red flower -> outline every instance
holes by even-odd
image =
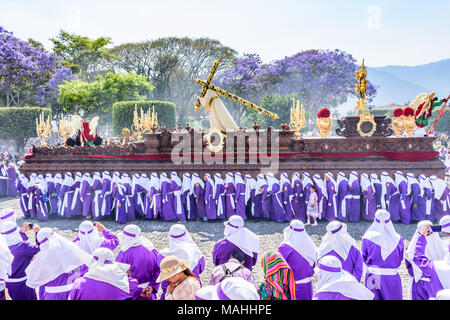
[[[32,148],[29,148],[29,153],[32,154],[33,152],[32,153]]]
[[[395,117],[399,117],[403,116],[403,109],[399,108],[396,108],[393,112],[393,116]]]
[[[414,114],[414,109],[410,107],[406,107],[404,110],[403,114],[405,114],[403,115],[407,117],[409,116],[413,116]]]
[[[330,111],[326,108],[324,108],[320,110],[317,115],[318,118],[326,118],[330,117]]]

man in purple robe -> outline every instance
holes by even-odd
[[[293,198],[292,205],[294,213],[294,219],[295,219],[299,220],[305,223],[306,221],[306,208],[304,198],[302,181],[298,172],[294,172],[292,175],[291,181],[291,185],[293,190]]]
[[[37,300],[37,296],[35,290],[27,286],[26,283],[27,278],[26,275],[25,270],[31,262],[33,258],[40,250],[38,241],[36,240],[37,245],[33,245],[28,242],[28,238],[24,233],[31,228],[31,223],[24,222],[22,229],[20,230],[16,223],[8,221],[1,224],[0,229],[1,234],[3,235],[10,251],[14,258],[11,265],[11,272],[9,275],[8,279],[5,279],[6,284],[9,294],[13,300]],[[40,229],[38,225],[34,224],[32,228],[36,235]]]
[[[145,203],[147,193],[148,193],[150,186],[150,179],[147,175],[146,173],[142,173],[139,178],[139,180],[134,184],[134,193],[133,191],[134,197],[135,210],[142,218],[146,218],[146,201]]]
[[[250,174],[246,174],[244,177],[245,185],[245,196],[246,210],[246,214],[254,218],[255,216],[255,201],[256,183],[256,179],[252,178]]]
[[[214,246],[212,254],[212,259],[215,266],[221,265],[229,261],[231,254],[236,251],[240,251],[244,254],[245,260],[244,265],[247,269],[251,270],[256,263],[259,250],[259,237],[244,226],[244,219],[236,214],[228,219],[225,223],[224,235],[225,237],[217,242]]]
[[[360,221],[361,209],[361,195],[360,184],[358,180],[358,173],[354,171],[350,173],[348,185],[348,192],[351,197],[350,202],[348,220],[350,222],[355,223]]]
[[[134,173],[131,179],[131,193],[132,197],[131,201],[134,209],[135,215],[137,217],[143,217],[144,215],[144,204],[142,194],[145,193],[145,189],[140,185],[141,179],[140,181],[140,176],[138,173]]]
[[[156,219],[160,216],[161,212],[161,197],[160,184],[160,180],[157,175],[157,173],[152,173],[150,181],[149,189],[146,195],[145,206],[145,214],[147,219]]]
[[[281,223],[286,221],[284,209],[282,203],[282,196],[280,188],[280,184],[278,180],[271,171],[266,176],[268,183],[268,190],[267,188],[268,193],[271,197],[272,201],[271,200],[270,215],[271,219],[276,222]]]
[[[111,215],[112,199],[112,185],[111,181],[112,179],[109,172],[105,170],[102,174],[102,178],[103,184],[102,182],[101,197],[101,215],[102,217],[109,216]]]
[[[388,210],[390,214],[391,221],[396,222],[399,220],[400,210],[400,195],[397,187],[394,180],[391,178],[387,172],[382,172],[381,176],[382,190],[382,209]]]
[[[29,201],[28,202],[28,209],[30,213],[30,217],[33,218],[37,218],[37,207],[35,194],[36,184],[38,177],[36,173],[32,173],[30,176],[30,180],[26,189],[27,196]]]
[[[329,221],[333,221],[337,219],[338,202],[337,197],[337,184],[333,177],[332,173],[330,172],[329,172],[325,174],[325,179],[327,194],[327,196],[328,194],[326,206],[327,204],[326,213],[326,219]]]
[[[326,218],[326,212],[328,200],[328,196],[325,182],[322,179],[319,174],[314,174],[313,177],[314,183],[316,187],[316,191],[318,199],[318,205],[319,219],[323,219]]]
[[[71,216],[71,204],[73,199],[74,189],[73,187],[74,183],[74,179],[72,178],[72,174],[71,172],[67,172],[66,174],[59,193],[58,196],[61,202],[60,213],[59,212],[60,217],[66,218],[70,218]]]
[[[113,176],[112,185],[112,190],[113,206],[115,214],[115,221],[120,224],[124,224],[127,222],[126,203],[126,188],[122,185],[122,181],[118,172],[114,172]]]
[[[48,211],[49,215],[53,215],[58,213],[58,193],[55,186],[54,179],[52,176],[52,174],[48,173],[45,178],[47,182],[47,192],[46,196],[48,200]]]
[[[440,179],[433,175],[429,179],[433,187],[434,193],[434,209],[433,211],[435,220],[439,220],[446,215],[450,215],[450,190],[445,180]]]
[[[292,203],[293,202],[294,192],[292,188],[291,182],[288,177],[287,173],[283,172],[280,176],[280,183],[282,198],[283,207],[285,214],[285,219],[286,221],[290,221],[293,219],[294,215]]]
[[[311,300],[313,296],[312,276],[314,275],[314,268],[317,262],[317,248],[310,237],[306,232],[304,222],[295,219],[291,221],[289,226],[284,229],[284,240],[278,249],[278,251],[284,258],[293,271],[295,282],[296,300]]]
[[[410,186],[408,184],[406,179],[401,171],[395,171],[395,180],[400,196],[400,208],[399,212],[400,216],[400,221],[404,224],[411,224],[411,201],[410,197],[411,191]]]
[[[130,265],[130,275],[138,281],[138,287],[142,289],[146,289],[149,295],[148,297],[138,297],[137,300],[156,300],[160,284],[156,282],[160,272],[159,264],[157,262],[158,252],[150,241],[141,234],[141,229],[135,225],[127,225],[120,236],[121,240],[121,247],[116,259],[116,261]]]
[[[214,200],[216,204],[217,214],[216,212],[217,219],[225,219],[226,206],[225,195],[225,191],[224,182],[222,178],[220,173],[215,173],[214,178]]]
[[[268,184],[263,174],[258,174],[257,177],[255,196],[255,217],[258,218],[270,219],[270,215],[271,199],[267,191]]]
[[[171,175],[171,179],[170,188],[172,195],[173,207],[175,211],[177,218],[178,222],[182,222],[186,221],[186,217],[184,207],[182,200],[182,182],[180,178],[178,176],[176,172],[172,172]],[[213,212],[215,211],[214,209]]]
[[[399,274],[399,268],[402,262],[404,253],[404,242],[401,236],[395,230],[388,211],[381,209],[375,213],[375,220],[363,236],[362,239],[361,251],[364,263],[367,267],[367,271],[365,281],[365,286],[375,294],[374,300],[402,300],[402,287],[401,278]]]
[[[356,246],[356,242],[347,231],[347,225],[338,221],[333,221],[328,224],[326,229],[327,233],[323,238],[321,244],[318,249],[318,255],[319,259],[328,255],[335,256],[341,263],[342,269],[353,275],[358,282],[361,280],[363,272],[363,262],[361,254]]]
[[[94,251],[98,248],[107,248],[113,251],[119,244],[119,240],[117,236],[111,231],[107,229],[99,222],[95,222],[95,226],[91,221],[85,220],[80,224],[79,228],[79,232],[77,238],[75,238],[73,242],[83,250],[89,254],[93,254]],[[98,236],[100,232],[103,236]]]
[[[361,190],[363,199],[362,204],[362,216],[363,220],[369,221],[373,221],[375,216],[376,209],[376,202],[374,188],[371,182],[367,173],[363,173],[361,176]]]
[[[190,174],[186,172],[186,173],[183,174],[181,193],[182,191],[182,200],[184,207],[184,208],[186,215],[186,219],[190,221],[195,220],[196,220],[195,205],[195,200],[194,196],[191,192],[192,188],[192,183]]]
[[[74,216],[81,216],[83,212],[83,204],[80,197],[81,185],[83,181],[83,176],[81,172],[76,172],[73,187],[72,187],[74,192],[73,195],[72,202],[70,207],[71,209],[71,217]]]
[[[80,187],[80,199],[82,202],[82,216],[85,217],[89,216],[91,213],[91,208],[93,195],[91,190],[92,180],[90,173],[85,173],[83,176]]]
[[[30,211],[28,208],[28,202],[29,200],[27,194],[27,187],[29,183],[28,179],[24,174],[20,174],[19,177],[17,185],[17,189],[20,196],[20,206],[25,218],[29,218],[30,216]]]
[[[348,215],[350,203],[349,194],[348,187],[348,180],[343,172],[339,172],[337,176],[338,196],[338,219],[341,221],[348,222]]]
[[[205,208],[208,220],[214,220],[217,218],[216,215],[217,210],[216,207],[216,202],[214,198],[215,185],[214,181],[209,173],[207,173],[204,178],[205,184]]]
[[[376,209],[381,209],[382,207],[381,197],[382,193],[382,186],[381,182],[378,178],[377,174],[373,173],[370,176],[370,180],[374,189],[373,190],[373,191],[375,195],[376,205]]]
[[[418,180],[422,191],[420,195],[420,198],[419,203],[421,203],[424,208],[423,217],[421,220],[427,220],[434,221],[434,217],[433,213],[434,207],[434,200],[433,187],[431,183],[428,178],[424,175],[420,175]]]
[[[408,185],[408,189],[410,190],[411,208],[411,220],[415,222],[421,221],[426,219],[425,214],[425,209],[426,203],[422,200],[421,196],[423,193],[423,189],[419,182],[416,178],[413,173],[407,173],[406,177]]]
[[[233,174],[229,171],[226,176],[224,188],[225,188],[225,201],[226,217],[228,218],[236,214],[235,192],[235,184]]]
[[[138,281],[128,276],[127,272],[131,266],[114,261],[114,253],[110,250],[106,248],[99,248],[94,252],[93,257],[89,265],[89,270],[84,276],[79,278],[74,281],[70,294],[70,300],[135,300],[140,296],[147,297],[147,291],[138,287]]]
[[[56,197],[57,211],[56,213],[57,215],[58,216],[61,210],[62,201],[59,198],[59,193],[62,186],[63,180],[61,173],[57,173],[54,177],[53,179],[53,183],[55,190]]]
[[[246,211],[245,192],[246,186],[244,181],[240,172],[236,172],[234,177],[235,189],[235,198],[236,210],[236,214],[240,216],[245,220],[247,220]]]
[[[95,172],[93,176],[92,183],[90,187],[90,188],[92,195],[92,203],[91,207],[92,215],[93,219],[97,221],[101,219],[102,217],[101,213],[102,205],[102,200],[101,196],[102,192],[102,178],[100,173],[99,172]]]
[[[5,164],[4,162],[0,164],[0,197],[3,197],[8,196],[8,181],[9,179],[6,170]]]
[[[38,175],[38,177],[35,183],[35,190],[34,190],[36,202],[36,208],[37,218],[42,221],[46,221],[50,218],[49,217],[47,206],[47,182],[43,175]]]
[[[134,204],[133,198],[134,196],[132,192],[132,182],[128,174],[124,173],[121,178],[122,182],[122,186],[124,187],[125,203],[125,209],[127,220],[128,221],[134,221],[136,220]]]
[[[18,176],[16,168],[17,167],[13,164],[15,163],[10,162],[7,169],[6,168],[6,172],[8,179],[8,195],[11,197],[15,197],[17,196],[16,183]]]
[[[162,205],[161,214],[164,220],[167,221],[172,221],[177,219],[177,218],[171,197],[172,195],[170,191],[170,183],[171,183],[167,176],[167,175],[164,171],[160,176],[160,181],[161,185],[160,185],[162,200]]]

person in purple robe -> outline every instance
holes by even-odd
[[[29,218],[30,216],[30,211],[28,207],[28,203],[29,199],[27,193],[27,188],[29,184],[28,178],[23,174],[20,174],[19,177],[17,185],[17,189],[20,196],[20,201],[19,201],[22,212],[23,213],[25,218]]]
[[[114,172],[113,177],[112,184],[112,188],[113,206],[115,214],[115,221],[120,224],[124,224],[127,222],[126,201],[126,189],[123,185],[122,180],[118,172]]]
[[[195,210],[195,200],[194,196],[191,192],[192,188],[191,189],[192,181],[190,174],[186,172],[186,173],[183,174],[181,193],[182,191],[182,200],[187,220],[190,221],[196,220],[197,218]]]
[[[164,258],[171,256],[176,256],[177,258],[187,262],[189,268],[196,277],[200,279],[200,275],[205,269],[205,259],[203,254],[194,242],[185,226],[181,224],[173,224],[169,231],[169,247],[161,250],[157,258],[158,266]],[[162,293],[160,297],[161,300],[165,300],[165,295],[169,282],[167,281],[162,281],[161,284]]]
[[[234,215],[236,214],[235,192],[235,184],[233,174],[229,171],[226,175],[224,189],[225,187],[225,207],[226,217],[229,218]]]
[[[429,240],[427,239],[434,234],[429,232],[429,228],[431,224],[424,225],[418,238],[415,247],[413,262],[420,270],[421,274],[421,278],[428,278],[429,280],[427,285],[423,287],[423,291],[422,293],[423,297],[435,298],[438,292],[442,290],[450,289],[450,246],[447,247],[447,252],[445,256],[442,260],[434,260],[427,256],[426,252]]]
[[[10,300],[9,294],[6,288],[4,280],[8,278],[8,276],[11,272],[11,266],[14,258],[9,249],[5,239],[1,235],[0,240],[0,301],[6,300]]]
[[[46,206],[47,204],[47,210],[50,216],[51,216],[58,213],[58,196],[57,191],[55,187],[54,179],[50,173],[46,173],[45,179],[47,183],[47,192],[46,196],[47,200]]]
[[[411,278],[410,279],[407,288],[407,300],[429,300],[430,287],[434,285],[427,276],[422,273],[421,265],[416,264],[418,261],[414,259],[415,257],[416,244],[424,226],[432,225],[432,222],[428,220],[423,220],[417,224],[416,230],[411,240],[405,253],[405,264]],[[427,245],[424,253],[428,259],[436,261],[444,259],[448,251],[444,242],[440,237],[438,233],[433,233],[427,236]]]
[[[138,287],[138,280],[128,276],[130,265],[121,263],[114,261],[114,253],[110,250],[106,248],[98,248],[95,251],[88,267],[89,271],[82,277],[75,280],[69,295],[69,300],[134,300],[141,296],[147,296],[147,291]]]
[[[363,200],[362,203],[362,219],[368,221],[373,221],[375,216],[376,209],[376,201],[374,187],[367,173],[363,173],[361,176],[361,192]]]
[[[278,180],[271,171],[266,176],[266,178],[268,183],[268,187],[267,191],[272,200],[271,201],[270,214],[271,220],[276,221],[274,222],[282,223],[286,221],[284,209],[282,203],[282,196],[280,188],[280,184]]]
[[[6,170],[5,164],[3,161],[0,166],[0,197],[3,197],[8,196],[9,189],[8,187],[8,183],[9,179]]]
[[[435,220],[440,220],[444,216],[450,214],[450,190],[445,180],[440,179],[433,175],[429,179],[434,191],[434,206],[433,215]]]
[[[271,199],[267,191],[268,184],[263,174],[258,174],[257,177],[255,196],[255,217],[258,218],[270,219],[270,215]]]
[[[176,213],[174,208],[172,199],[173,194],[171,194],[170,187],[171,182],[168,178],[166,173],[164,171],[160,176],[160,183],[161,183],[160,187],[162,200],[161,201],[162,204],[161,209],[161,215],[165,221],[173,221],[177,219]]]
[[[216,211],[217,209],[216,215],[217,219],[225,219],[226,205],[225,197],[226,199],[224,183],[220,173],[215,173],[214,178],[214,193],[213,197],[215,201],[216,205]]]
[[[293,218],[301,221],[305,223],[307,219],[306,216],[306,210],[303,191],[303,186],[301,178],[299,173],[295,171],[292,175],[291,180],[291,184],[293,192],[293,198],[292,205],[294,214]]]
[[[230,277],[239,277],[253,284],[254,284],[254,280],[252,272],[248,269],[244,267],[245,257],[243,253],[238,251],[232,253],[228,262],[219,266],[215,267],[211,273],[209,285],[215,285],[221,282]]]
[[[231,254],[236,251],[241,251],[244,255],[245,259],[244,266],[251,271],[253,267],[256,264],[259,250],[259,239],[257,235],[244,226],[244,220],[239,215],[234,215],[225,222],[224,237],[214,245],[212,255],[213,264],[217,266],[221,265],[229,261]]]
[[[316,187],[316,190],[318,198],[318,203],[319,219],[323,219],[326,218],[326,212],[328,200],[328,197],[326,185],[325,181],[321,178],[319,174],[314,174],[313,176],[313,180]]]
[[[47,182],[43,175],[38,175],[38,177],[35,183],[35,189],[34,193],[35,193],[36,205],[37,211],[36,209],[37,218],[42,221],[46,221],[49,219],[49,215],[47,207]]]
[[[314,274],[314,268],[317,262],[317,248],[305,229],[305,224],[301,221],[295,219],[291,221],[289,226],[284,229],[284,242],[279,246],[278,251],[284,258],[293,271],[295,283],[296,300],[311,300],[313,296],[312,278]]]
[[[30,180],[28,185],[26,189],[26,191],[28,199],[28,209],[30,213],[30,217],[33,218],[37,218],[37,205],[35,193],[36,186],[36,182],[38,178],[37,174],[33,172],[30,176]]]
[[[311,180],[311,176],[308,172],[304,172],[302,175],[303,196],[303,198],[305,205],[305,218],[307,221],[307,204],[310,199],[311,187],[314,183],[312,179]]]
[[[317,270],[318,281],[316,291],[313,300],[373,300],[375,294],[362,285],[349,273],[343,268],[339,259],[334,256],[328,255],[321,258],[318,263]]]
[[[113,250],[119,245],[119,241],[118,237],[113,234],[113,232],[107,229],[99,222],[95,222],[95,226],[91,221],[86,220],[80,224],[77,238],[73,242],[83,250],[89,254],[93,254],[94,251],[98,248],[107,248]],[[98,236],[100,232],[103,236]]]
[[[81,185],[83,181],[83,176],[81,172],[76,172],[73,187],[72,187],[74,191],[71,206],[71,217],[76,216],[81,216],[83,212],[83,205],[80,194],[81,190]]]
[[[79,192],[80,199],[82,203],[82,217],[86,217],[90,216],[91,212],[92,201],[93,197],[93,193],[91,189],[92,182],[92,178],[90,174],[91,173],[85,173],[82,178],[82,180],[80,186],[80,194]]]
[[[291,183],[286,172],[282,172],[280,176],[280,183],[281,191],[283,208],[285,213],[285,219],[286,221],[290,221],[293,219],[294,215],[293,207],[292,205],[294,194]]]
[[[342,269],[353,275],[358,282],[361,280],[363,273],[363,260],[360,252],[356,246],[356,242],[347,231],[347,225],[338,221],[333,221],[328,224],[326,229],[327,233],[323,238],[321,244],[318,249],[318,255],[319,259],[327,255],[332,255],[339,259],[342,265]]]
[[[102,171],[102,178],[103,184],[102,182],[101,197],[101,215],[103,218],[111,215],[112,205],[113,200],[112,199],[112,179],[109,172],[108,171],[104,171],[103,173]]]
[[[401,171],[397,171],[394,173],[395,177],[395,182],[397,186],[398,191],[400,195],[400,209],[399,207],[400,221],[404,224],[411,224],[411,198],[410,200],[411,188],[410,190],[411,185],[408,184],[406,179]]]
[[[338,209],[337,190],[338,190],[336,181],[335,181],[331,172],[329,172],[324,175],[325,177],[326,188],[328,197],[327,196],[326,211],[325,216],[328,221],[334,221],[338,218],[337,213]]]
[[[152,173],[150,181],[149,189],[146,195],[145,204],[145,214],[147,219],[157,219],[161,214],[161,191],[160,186],[161,184],[159,179],[157,173]]]
[[[245,185],[245,196],[246,210],[246,214],[252,217],[253,219],[255,216],[255,199],[256,185],[256,181],[250,174],[246,174],[244,177]]]
[[[62,203],[60,199],[59,198],[59,193],[62,186],[63,180],[61,173],[57,173],[54,177],[53,180],[53,184],[55,189],[56,199],[56,205],[57,209],[56,214],[58,216],[61,210],[61,205]]]
[[[400,195],[397,187],[395,181],[391,178],[387,172],[382,172],[381,175],[382,189],[382,193],[381,197],[382,201],[382,208],[389,211],[391,217],[391,221],[396,222],[399,220],[400,212]]]
[[[208,221],[205,204],[205,183],[196,172],[192,174],[191,185],[191,193],[193,194],[194,198],[195,206],[195,210],[197,218],[202,220],[204,221]]]
[[[8,195],[11,197],[16,197],[17,195],[16,182],[18,178],[17,169],[14,163],[10,162],[8,165],[8,167],[6,170],[6,174],[8,178]]]
[[[173,207],[175,211],[177,218],[178,222],[182,222],[186,221],[186,218],[184,206],[182,200],[182,182],[180,178],[178,176],[176,172],[171,172],[171,177],[170,188],[172,195]],[[214,209],[213,212],[215,211]]]
[[[381,209],[382,207],[382,202],[381,198],[382,192],[382,186],[381,182],[378,178],[377,174],[373,173],[370,175],[370,179],[373,187],[373,191],[375,195],[376,205],[376,209]]]
[[[362,237],[361,253],[367,269],[365,280],[365,286],[375,294],[374,300],[401,300],[403,299],[401,278],[399,274],[399,269],[403,260],[404,250],[404,242],[401,236],[396,232],[388,211],[379,208],[375,215],[375,220]]]
[[[348,180],[343,172],[339,172],[337,175],[337,179],[338,193],[337,191],[338,197],[338,220],[345,222],[348,222],[349,211],[350,201],[349,197],[351,197],[351,195],[349,195],[348,188]]]
[[[205,173],[205,207],[208,221],[209,220],[214,220],[217,218],[216,213],[217,211],[216,202],[214,198],[215,185],[214,181],[209,173]]]
[[[61,236],[49,228],[42,228],[37,234],[37,239],[40,244],[40,250],[25,271],[27,277],[26,284],[28,287],[39,290],[39,300],[67,300],[74,280],[81,276],[80,270],[82,266],[86,270],[88,263],[92,257],[69,240]]]
[[[93,176],[91,185],[90,186],[91,193],[92,197],[91,206],[91,210],[93,219],[97,221],[102,219],[101,213],[101,209],[102,201],[101,197],[102,189],[102,177],[100,173],[99,172],[95,172]]]
[[[246,212],[245,191],[246,186],[241,173],[240,172],[236,172],[234,176],[235,196],[235,201],[236,209],[235,213],[240,216],[245,220],[247,220]]]
[[[33,258],[39,251],[39,242],[36,237],[36,245],[33,245],[28,242],[28,238],[25,233],[32,228],[36,236],[40,229],[36,223],[31,227],[31,223],[24,222],[21,231],[15,222],[8,221],[0,225],[0,231],[5,240],[10,252],[14,256],[11,266],[11,273],[8,274],[8,278],[4,279],[6,283],[6,287],[10,295],[13,300],[37,300],[36,291],[26,285],[27,276],[26,275],[25,270],[31,262]]]
[[[148,193],[150,186],[150,179],[147,175],[146,173],[142,173],[139,178],[136,182],[133,182],[133,187],[134,189],[132,190],[134,197],[135,212],[139,214],[141,218],[146,218],[146,201],[145,203],[147,193]]]
[[[360,184],[358,180],[358,176],[357,172],[353,171],[349,174],[348,189],[348,196],[351,197],[350,200],[348,219],[348,222],[355,223],[360,221],[361,209],[361,193]]]
[[[138,288],[148,291],[149,297],[138,297],[137,300],[156,300],[160,284],[156,282],[160,273],[159,265],[157,262],[158,252],[155,248],[152,242],[143,236],[140,228],[136,225],[127,225],[119,236],[121,245],[120,250],[115,261],[130,265],[129,271],[132,278],[135,278],[138,282]]]
[[[74,189],[73,187],[74,183],[75,183],[71,172],[67,172],[66,174],[59,193],[58,196],[61,202],[60,211],[59,213],[60,217],[65,218],[70,218],[71,216],[71,204],[73,199]]]
[[[131,199],[132,205],[134,209],[135,215],[135,217],[141,217],[143,216],[144,206],[142,195],[143,194],[145,190],[140,185],[140,176],[138,173],[134,173],[132,177],[131,178],[131,195],[132,195]],[[138,195],[138,189],[140,193]]]
[[[422,193],[421,191],[419,203],[421,203],[424,208],[423,217],[422,221],[423,220],[427,220],[434,221],[433,211],[434,205],[434,200],[433,187],[430,182],[428,178],[424,175],[420,175],[418,179]]]
[[[126,216],[127,221],[135,221],[136,217],[134,203],[133,198],[134,200],[134,196],[132,192],[132,182],[128,174],[124,173],[121,178],[122,186],[124,187],[125,205],[125,210]]]
[[[408,190],[410,190],[411,212],[411,221],[415,222],[425,220],[425,202],[421,201],[421,196],[423,193],[422,187],[419,182],[416,178],[413,173],[407,173],[406,177],[408,186]]]

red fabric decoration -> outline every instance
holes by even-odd
[[[95,132],[95,136],[90,135],[89,133],[90,131],[89,126],[89,122],[83,122],[82,125],[83,126],[82,130],[83,131],[79,130],[78,135],[80,139],[80,141],[83,141],[85,145],[87,141],[95,141],[96,137],[97,139],[97,135]]]
[[[330,111],[326,108],[324,108],[320,110],[317,115],[318,118],[326,118],[330,117]]]
[[[33,152],[32,153],[32,148],[29,148],[29,153],[32,154]]]
[[[410,107],[406,107],[404,110],[404,116],[408,117],[409,116],[413,116],[414,114],[414,109]]]
[[[399,108],[396,108],[393,113],[394,118],[395,117],[399,117],[403,116],[403,109]]]

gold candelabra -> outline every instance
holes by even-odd
[[[370,114],[370,112],[366,105],[366,101],[367,81],[367,73],[363,59],[361,69],[356,72],[356,78],[357,82],[355,86],[355,91],[358,95],[359,99],[357,102],[356,108],[359,114],[360,120],[357,125],[357,130],[360,135],[364,137],[368,137],[372,136],[375,132],[377,126],[374,120],[374,115]]]
[[[300,130],[304,128],[306,125],[306,121],[305,112],[303,104],[302,103],[301,105],[299,100],[297,100],[297,105],[295,102],[295,98],[292,98],[293,104],[291,108],[290,117],[290,127],[295,129],[296,132],[295,135],[298,141],[299,140],[301,139],[301,135]]]
[[[154,110],[154,106],[151,112],[149,108],[145,114],[141,107],[140,110],[140,116],[138,115],[137,106],[136,104],[135,107],[133,121],[133,125],[131,126],[131,130],[133,134],[139,142],[143,141],[142,135],[151,131],[155,132],[158,127],[158,121],[157,114]]]
[[[59,137],[63,140],[63,143],[65,143],[67,138],[70,134],[70,123],[71,119],[70,116],[68,120],[66,120],[66,119],[62,114],[59,123],[58,133]]]
[[[46,139],[49,139],[51,136],[51,130],[50,117],[48,116],[46,121],[45,122],[44,116],[44,112],[42,112],[39,117],[40,118],[36,118],[36,130],[37,134],[41,141],[41,146],[45,147],[46,145],[47,147]]]

